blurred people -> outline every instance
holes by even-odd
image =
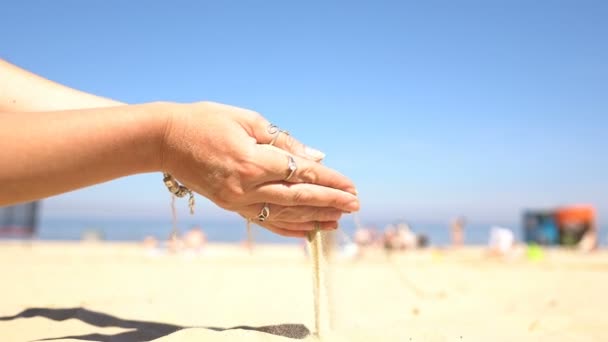
[[[174,254],[179,252],[183,249],[184,243],[179,234],[175,232],[172,232],[169,236],[166,243],[168,253]]]
[[[464,244],[464,230],[466,223],[465,218],[461,216],[454,218],[451,222],[450,226],[451,246],[454,247],[462,247]]]
[[[598,247],[599,242],[598,241],[598,236],[597,231],[596,229],[593,229],[589,230],[583,235],[581,239],[577,245],[578,250],[582,251],[583,252],[590,252],[596,250]]]
[[[514,234],[510,229],[502,227],[495,226],[491,228],[489,241],[488,244],[488,254],[491,256],[496,256],[498,257],[507,256],[514,251],[515,243],[515,238]]]
[[[353,239],[352,244],[348,244],[351,252],[355,251],[356,256],[359,257],[363,256],[366,252],[368,250],[374,246],[376,242],[376,233],[374,229],[360,226],[355,230]]]
[[[388,252],[394,250],[397,244],[397,232],[395,227],[391,223],[384,228],[382,240],[384,249]]]
[[[149,236],[151,235],[145,237],[142,243],[143,247],[148,250],[152,250],[157,248],[159,247],[159,243],[157,239],[153,236]]]
[[[162,250],[160,246],[160,243],[156,237],[149,235],[143,239],[142,244],[143,247],[145,251],[148,256],[158,256],[162,254]]]
[[[407,223],[401,223],[397,225],[387,225],[385,228],[383,238],[383,244],[386,251],[400,251],[409,250],[417,248],[418,244],[418,237],[412,231]]]
[[[396,226],[397,232],[397,240],[398,246],[397,246],[399,250],[409,250],[417,248],[418,238],[407,223],[401,223]]]
[[[339,245],[341,257],[349,259],[362,257],[364,249],[366,249],[373,245],[374,241],[373,237],[370,242],[367,239],[360,241],[361,245],[352,239],[342,230],[340,230],[340,237],[338,245]],[[355,237],[356,239],[357,232],[359,229],[355,233]],[[367,230],[363,228],[362,228],[361,230]],[[371,230],[367,229],[369,231],[371,232]]]
[[[428,236],[424,234],[418,234],[417,237],[417,247],[420,248],[425,248],[429,246],[430,242]]]
[[[205,233],[201,228],[197,226],[189,230],[184,236],[184,246],[186,250],[191,252],[200,253],[204,248],[207,242],[207,238]]]
[[[372,229],[360,227],[355,230],[354,237],[354,242],[360,247],[368,247],[374,244],[374,235]]]

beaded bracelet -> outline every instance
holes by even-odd
[[[168,173],[163,173],[163,181],[169,191],[175,196],[179,198],[182,198],[189,194],[189,205],[190,213],[194,215],[194,210],[195,202],[194,195],[192,191],[186,187],[178,183],[174,177]]]

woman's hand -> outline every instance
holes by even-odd
[[[238,213],[246,219],[254,219],[257,223],[278,234],[301,237],[314,228],[317,221],[322,229],[335,229],[338,220],[344,212],[353,212],[360,208],[354,185],[348,178],[318,163],[323,158],[323,154],[300,143],[288,134],[268,131],[270,123],[257,113],[240,108],[209,102],[192,104],[160,104],[169,115],[166,125],[161,154],[161,170],[170,173],[186,186],[208,198],[221,207]],[[256,220],[266,203],[269,209],[268,217],[263,223]],[[289,156],[293,157],[297,167],[293,175],[286,180],[290,173]],[[268,145],[274,140],[273,146]]]
[[[268,132],[269,123],[255,112],[213,103],[180,104],[154,103],[128,106],[118,102],[78,91],[47,80],[0,60],[0,165],[0,206],[38,199],[133,174],[163,170],[170,173],[191,189],[209,198],[222,207],[237,212],[247,219],[257,218],[266,202],[270,211],[267,220],[258,223],[282,235],[301,236],[319,221],[322,228],[334,228],[343,211],[358,211],[359,204],[353,184],[347,178],[319,164],[324,154],[304,146],[287,134]],[[292,155],[298,168],[289,181],[288,155]]]

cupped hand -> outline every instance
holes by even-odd
[[[322,229],[337,229],[337,222],[343,213],[358,211],[359,203],[354,185],[347,177],[317,162],[324,157],[322,153],[304,145],[288,134],[270,128],[270,123],[256,112],[222,104],[207,102],[190,104],[163,104],[169,114],[163,141],[161,169],[170,173],[192,190],[208,198],[222,208],[233,211],[280,235],[302,237],[309,231],[315,229],[317,224]],[[257,218],[266,203],[269,210],[267,219],[262,222]],[[298,167],[292,175],[289,168],[290,156]]]

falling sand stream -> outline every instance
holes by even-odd
[[[330,316],[329,303],[329,298],[327,289],[327,279],[326,260],[324,252],[324,234],[328,234],[316,229],[308,234],[307,238],[312,264],[313,301],[314,309],[314,323],[315,327],[314,332],[317,337],[321,337],[329,331]]]
[[[318,228],[313,231],[309,232],[307,236],[307,240],[311,258],[312,272],[313,297],[314,317],[314,334],[318,339],[330,330],[330,319],[329,297],[327,283],[327,262],[324,250],[325,233]],[[172,223],[172,229],[171,238],[177,238],[178,233],[176,208],[175,207],[175,196],[172,196],[171,201]],[[250,220],[247,220],[247,237],[249,245],[249,252],[252,253],[253,235]]]

